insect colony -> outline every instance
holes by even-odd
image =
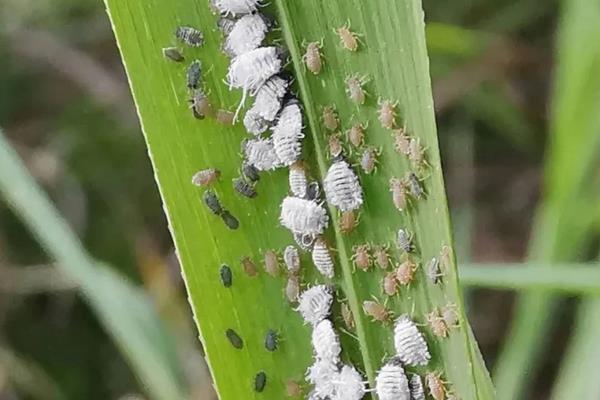
[[[246,99],[255,99],[242,118],[242,122],[250,137],[241,143],[243,158],[240,176],[233,180],[233,187],[239,195],[252,199],[258,195],[256,186],[262,172],[285,168],[289,170],[289,194],[281,202],[280,223],[291,232],[296,244],[287,246],[282,255],[287,274],[286,296],[312,330],[313,363],[306,371],[305,379],[311,386],[306,399],[358,400],[373,391],[380,400],[425,400],[425,385],[434,400],[455,399],[439,372],[428,372],[423,379],[416,373],[407,375],[406,367],[425,367],[431,358],[426,340],[415,323],[407,313],[397,317],[378,300],[364,300],[363,312],[375,321],[393,324],[392,330],[395,354],[383,363],[376,376],[374,387],[368,388],[368,382],[354,366],[342,363],[340,339],[331,320],[335,289],[330,280],[335,276],[335,262],[324,234],[330,222],[326,204],[339,211],[339,229],[342,234],[350,234],[359,223],[359,213],[364,201],[360,180],[344,148],[344,140],[360,156],[357,164],[365,175],[376,173],[380,149],[367,145],[368,123],[354,122],[344,135],[339,131],[340,122],[335,105],[322,105],[321,123],[328,134],[328,151],[331,163],[323,179],[323,194],[319,183],[309,178],[308,166],[302,158],[304,133],[302,104],[291,91],[292,77],[283,70],[287,58],[286,51],[279,46],[262,46],[275,22],[259,12],[259,0],[212,0],[212,6],[221,16],[217,25],[225,37],[221,50],[231,58],[226,79],[229,89],[242,90],[242,99],[235,113],[225,110],[214,111],[202,86],[203,65],[197,60],[191,61],[186,70],[186,85],[190,94],[189,104],[193,116],[199,119],[213,117],[222,124],[236,124]],[[396,101],[379,98],[376,118],[381,126],[392,134],[395,150],[406,157],[412,167],[403,178],[392,177],[389,182],[392,204],[400,211],[406,211],[427,197],[422,178],[429,166],[419,138],[411,136],[396,124]],[[381,282],[382,293],[393,297],[404,287],[410,285],[420,264],[413,234],[399,227],[394,241],[403,257],[396,262],[389,254],[389,245],[364,243],[353,247],[352,264],[364,272],[375,266],[387,271]],[[211,186],[221,178],[218,168],[208,168],[195,173],[191,183],[205,189],[202,198],[207,208],[221,219],[229,229],[238,229],[239,221],[222,204]],[[445,339],[458,324],[457,309],[450,304],[425,315],[432,334]],[[329,282],[308,287],[303,292],[300,276],[301,262],[299,249],[310,253],[315,268]],[[350,101],[358,107],[366,103],[368,78],[355,73],[345,78],[346,93]],[[303,60],[308,71],[316,77],[324,68],[323,43],[316,41],[306,44]],[[427,262],[425,272],[431,284],[440,284],[451,253],[445,245],[438,256]],[[194,27],[182,26],[175,29],[175,37],[187,46],[200,47],[204,41],[203,33]],[[347,24],[335,30],[343,49],[355,53],[360,47],[360,37]],[[279,251],[267,250],[264,254],[264,270],[273,277],[279,274]],[[278,350],[279,334],[269,328],[265,337],[265,350],[272,352]],[[341,302],[341,314],[347,328],[352,331],[356,326],[352,311],[346,302]],[[218,269],[223,286],[229,288],[234,284],[231,268],[224,264]],[[177,47],[163,48],[163,56],[175,62],[182,62],[186,59]],[[231,328],[224,334],[234,348],[243,349],[243,338]],[[267,384],[267,373],[259,370],[254,379],[254,389],[261,393]],[[240,262],[247,276],[256,276],[258,271],[252,260],[245,256]],[[298,382],[291,380],[286,383],[288,395],[299,396],[305,391]]]

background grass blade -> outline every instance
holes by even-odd
[[[223,38],[215,28],[217,17],[210,12],[207,1],[179,0],[168,3],[156,0],[105,0],[132,89],[183,271],[195,317],[221,399],[259,398],[252,390],[253,377],[260,370],[266,371],[269,383],[260,398],[281,399],[286,379],[301,379],[311,359],[309,330],[283,298],[284,277],[272,278],[263,273],[253,278],[244,275],[239,260],[246,255],[260,265],[265,249],[281,249],[292,242],[291,236],[278,224],[279,204],[287,192],[287,175],[284,170],[263,176],[257,187],[259,194],[256,200],[241,200],[232,190],[231,180],[239,174],[241,140],[247,136],[241,126],[223,127],[210,118],[200,122],[194,119],[186,106],[185,66],[163,60],[161,48],[174,44],[173,31],[177,25],[199,26],[205,33],[206,44],[200,49],[184,49],[186,60],[200,59],[207,70],[204,83],[216,108],[234,109],[241,94],[228,91],[223,83],[228,61],[219,49]],[[354,272],[350,259],[353,245],[366,242],[391,243],[395,232],[402,225],[415,232],[423,262],[440,253],[442,245],[452,245],[439,157],[424,36],[423,14],[420,1],[413,0],[393,5],[386,1],[275,1],[265,10],[277,18],[283,41],[288,49],[306,119],[305,157],[314,178],[322,178],[330,161],[325,156],[327,139],[319,117],[323,105],[335,104],[345,130],[354,119],[368,121],[367,143],[382,148],[378,173],[362,177],[366,200],[358,229],[347,237],[340,235],[335,212],[331,212],[334,226],[327,237],[337,251],[337,284],[339,298],[347,300],[357,322],[356,335],[341,335],[346,361],[356,364],[372,381],[383,357],[393,352],[389,328],[372,322],[361,311],[361,303],[374,295],[382,300],[380,284],[384,271]],[[428,369],[442,371],[460,398],[493,399],[493,389],[462,310],[455,265],[452,261],[442,286],[430,287],[421,268],[415,284],[387,304],[397,314],[408,311],[421,323],[433,307],[453,303],[459,305],[461,328],[454,331],[449,339],[438,340],[425,329],[435,359]],[[387,185],[391,176],[403,177],[409,164],[393,150],[390,132],[381,128],[376,118],[378,96],[398,101],[398,122],[425,144],[431,169],[425,182],[429,199],[419,203],[410,215],[402,215],[393,207]],[[215,188],[223,205],[240,219],[240,230],[230,231],[200,203],[201,191],[189,184],[193,173],[208,166],[220,169],[223,176]],[[303,41],[322,40],[326,67],[319,76],[308,75],[301,62]],[[351,104],[344,91],[344,78],[354,72],[369,78],[367,105],[359,108]],[[332,29],[347,23],[362,36],[358,53],[343,51]],[[278,351],[270,354],[263,349],[264,333],[270,328],[281,331],[284,338]],[[222,263],[230,264],[234,275],[233,286],[227,289],[220,284],[218,270]],[[243,350],[234,349],[227,341],[223,332],[233,327],[245,341]],[[320,280],[305,256],[304,282],[311,283]],[[336,311],[335,325],[342,324]]]
[[[83,295],[131,364],[135,372],[148,389],[148,394],[151,398],[160,400],[185,399],[184,386],[175,351],[168,335],[147,298],[140,291],[109,268],[96,262],[86,253],[81,244],[41,190],[30,176],[14,151],[0,131],[0,191],[5,199],[65,274],[80,286]]]
[[[596,39],[600,33],[600,27],[597,23],[600,12],[597,2],[585,0],[577,0],[562,3],[562,19],[557,47],[558,56],[551,124],[552,139],[546,163],[544,201],[538,213],[537,223],[532,234],[533,240],[530,250],[530,260],[536,262],[552,262],[578,259],[580,252],[589,242],[590,235],[597,209],[597,193],[590,183],[600,144],[600,115],[597,111],[600,106],[600,48]],[[495,373],[495,382],[499,389],[499,399],[518,399],[527,382],[533,379],[531,372],[550,332],[553,299],[548,294],[537,292],[523,296],[518,304],[512,329],[507,339],[504,351],[499,359]],[[575,156],[578,162],[572,162]]]

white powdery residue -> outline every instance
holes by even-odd
[[[312,259],[315,266],[319,271],[323,275],[328,278],[333,278],[334,274],[334,264],[332,259],[331,254],[326,242],[322,238],[318,238],[315,243],[312,252]]]
[[[331,288],[325,285],[316,285],[302,293],[299,300],[299,305],[297,310],[300,312],[304,320],[314,326],[319,322],[327,318],[331,311],[331,305],[333,301],[333,297]]]
[[[257,10],[260,5],[261,7],[261,0],[212,0],[213,5],[221,14],[229,16],[235,16],[240,15],[249,14]]]
[[[282,110],[278,118],[276,125],[272,128],[273,132],[272,136],[276,154],[284,165],[288,166],[296,162],[300,158],[302,151],[302,141],[305,135],[302,131],[302,112],[298,101],[294,100],[287,103]]]
[[[375,390],[379,400],[410,400],[411,396],[408,381],[400,361],[394,360],[382,366],[375,379],[376,383]]]
[[[280,161],[275,152],[273,143],[271,139],[252,139],[246,141],[243,147],[247,162],[255,167],[258,171],[268,171],[273,170],[282,166]]]
[[[315,355],[318,360],[327,361],[333,364],[338,364],[341,351],[341,349],[339,338],[333,327],[332,321],[325,319],[315,324],[312,334],[312,344]]]
[[[228,55],[232,57],[238,56],[253,50],[259,47],[265,38],[269,28],[265,19],[260,13],[245,15],[235,22],[233,26],[230,30],[225,41],[223,48]]]
[[[363,398],[366,392],[365,382],[361,374],[351,365],[344,365],[336,379],[335,384],[335,391],[334,400],[359,400]]]
[[[425,339],[414,323],[405,313],[399,317],[396,321],[394,329],[394,342],[397,357],[405,364],[413,366],[422,366],[427,365],[431,357]]]
[[[316,399],[323,398],[330,398],[334,396],[335,392],[335,381],[339,374],[339,369],[336,365],[327,361],[318,360],[306,370],[306,381],[315,386],[311,395]]]
[[[323,206],[314,201],[287,196],[283,201],[281,207],[280,221],[282,225],[294,233],[305,235],[319,235],[328,227],[328,216]]]
[[[358,178],[346,161],[341,160],[333,163],[329,169],[324,180],[324,188],[326,196],[329,202],[343,212],[351,211],[360,207],[363,204],[362,191]]]

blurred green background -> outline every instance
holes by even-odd
[[[457,0],[450,2],[424,0],[432,75],[442,154],[460,264],[486,263],[590,261],[597,255],[598,192],[587,189],[584,205],[570,201],[598,181],[596,149],[600,135],[600,85],[589,77],[600,77],[600,53],[597,43],[599,6],[593,1],[481,0]],[[0,125],[30,172],[81,241],[91,257],[105,263],[144,292],[140,296],[155,310],[171,344],[176,373],[180,378],[181,391],[198,400],[215,399],[200,346],[135,111],[103,3],[97,0],[0,0]],[[93,305],[96,298],[80,280],[72,278],[42,247],[7,202],[0,202],[0,399],[130,399],[157,398],[128,358],[127,345]],[[525,323],[543,326],[544,350],[538,359],[517,346],[528,341],[521,336],[508,344],[529,360],[519,373],[526,374],[526,393],[518,397],[515,380],[498,371],[501,382],[512,382],[504,399],[582,398],[550,393],[557,379],[568,379],[569,364],[560,362],[577,354],[569,350],[569,338],[587,331],[577,321],[578,297],[546,309],[547,321],[521,315]],[[489,368],[494,370],[517,308],[515,292],[467,288],[471,324]],[[505,354],[504,369],[519,358]],[[556,227],[547,225],[556,220],[572,222]],[[130,303],[119,304],[126,316]],[[575,211],[564,212],[570,203]]]

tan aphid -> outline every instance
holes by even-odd
[[[430,395],[434,400],[446,400],[446,396],[447,392],[443,382],[441,378],[441,373],[428,372],[425,377],[426,386],[428,387]]]
[[[197,186],[208,186],[212,184],[217,181],[220,177],[221,173],[218,169],[212,168],[201,170],[194,174],[192,178],[192,183]]]
[[[286,395],[289,397],[300,397],[302,394],[302,389],[298,381],[292,379],[288,379],[286,382]]]
[[[392,199],[395,207],[400,211],[402,211],[406,209],[408,205],[408,200],[409,188],[407,183],[405,180],[392,177],[389,183],[390,187],[390,191],[392,194]]]
[[[392,316],[390,311],[382,304],[376,301],[367,300],[363,302],[363,309],[365,313],[369,316],[373,318],[373,320],[383,322],[389,322]]]
[[[439,337],[446,338],[448,335],[448,328],[445,323],[445,322],[440,313],[439,309],[435,308],[432,312],[427,314],[427,321],[434,335]]]
[[[388,252],[388,245],[377,245],[373,247],[373,257],[375,262],[380,268],[385,269],[389,268],[390,262],[390,258]]]
[[[395,272],[396,274],[396,278],[401,285],[406,286],[410,284],[414,279],[415,273],[417,269],[417,265],[412,260],[408,259],[401,263],[398,267]]]
[[[356,121],[346,133],[348,140],[353,146],[358,147],[362,146],[364,142],[364,139],[366,126]]]
[[[367,81],[366,77],[362,78],[355,74],[351,76],[346,79],[346,92],[351,100],[356,104],[360,105],[364,104],[366,96],[366,92],[364,91],[363,86]]]
[[[390,100],[385,100],[379,99],[379,103],[378,118],[383,128],[389,129],[393,129],[396,125],[395,118],[396,117],[395,108],[398,102],[393,102]]]
[[[341,138],[341,134],[338,132],[329,136],[328,141],[328,145],[329,153],[332,158],[338,157],[343,151],[342,143]]]
[[[409,148],[409,153],[408,155],[409,159],[415,168],[422,168],[426,166],[427,162],[425,156],[425,149],[421,146],[420,142],[420,138],[411,138]]]
[[[455,304],[447,304],[446,306],[442,307],[441,312],[441,316],[448,329],[459,327],[459,319],[457,307]]]
[[[278,257],[276,252],[272,250],[267,250],[264,254],[264,264],[265,270],[270,276],[276,277],[279,273],[279,262]]]
[[[234,113],[228,110],[223,109],[219,109],[217,112],[216,117],[217,122],[224,125],[233,125],[234,123]]]
[[[349,234],[355,229],[358,224],[358,219],[354,210],[350,211],[342,212],[340,216],[340,231],[344,234]]]
[[[306,51],[303,57],[304,62],[306,63],[307,69],[316,75],[320,73],[322,69],[323,64],[321,51],[322,43],[317,41],[308,43],[306,47]]]
[[[370,253],[370,244],[363,244],[361,245],[355,245],[353,248],[353,254],[351,258],[355,265],[359,268],[364,271],[368,270],[372,264],[372,259]]]
[[[322,116],[322,120],[325,128],[331,131],[338,129],[339,125],[339,121],[335,107],[331,105],[326,105],[328,106],[323,107]]]
[[[345,25],[336,29],[337,34],[339,35],[342,46],[346,49],[350,51],[356,51],[358,48],[358,35],[350,30],[349,22],[345,24]]]
[[[258,272],[256,266],[252,260],[248,257],[246,256],[241,259],[242,268],[247,275],[251,277],[255,277],[256,276]]]
[[[394,148],[400,153],[404,155],[409,156],[410,152],[411,138],[406,132],[404,128],[394,129],[392,133],[393,133],[394,143]]]
[[[299,297],[300,291],[300,283],[298,275],[289,275],[287,281],[285,290],[286,296],[289,302],[293,303],[297,302]]]
[[[355,330],[355,323],[354,316],[350,308],[347,303],[342,303],[341,306],[341,311],[342,317],[347,328],[351,330]]]
[[[393,296],[397,294],[398,290],[398,282],[396,278],[396,273],[393,271],[386,274],[383,279],[382,286],[384,291],[386,295],[391,296]]]

